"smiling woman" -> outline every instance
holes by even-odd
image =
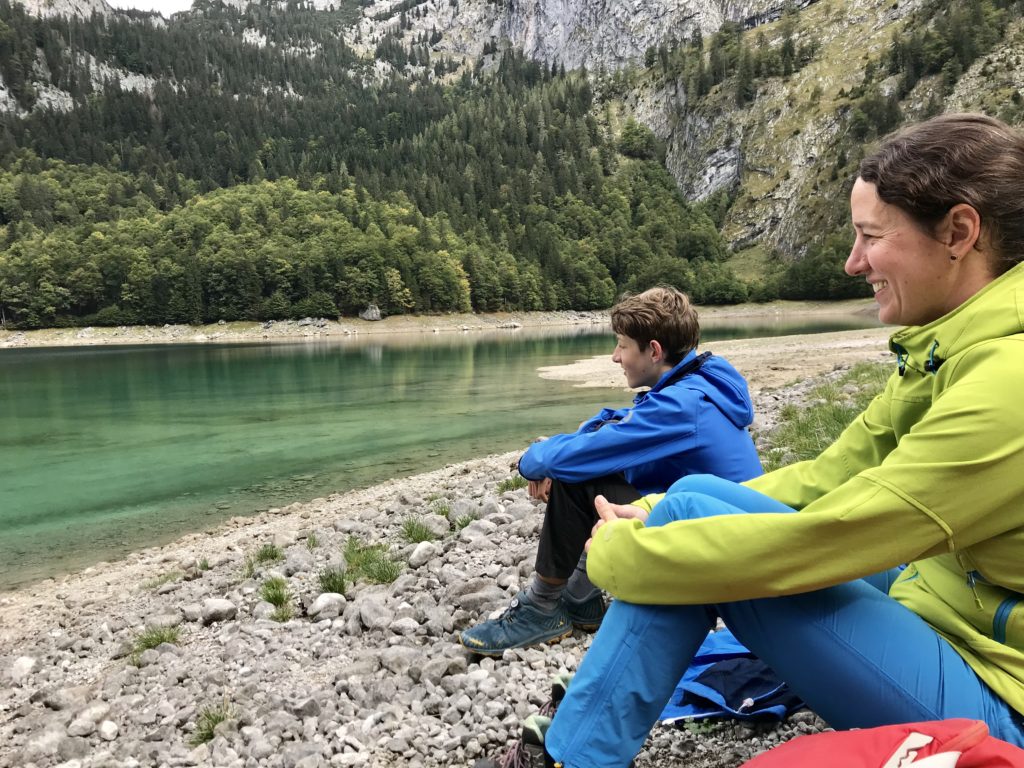
[[[1024,404],[1019,393],[1024,324],[1024,134],[982,115],[946,115],[892,135],[862,162],[851,200],[856,239],[845,269],[872,284],[882,321],[907,325],[889,339],[899,361],[884,390],[822,454],[738,485],[710,475],[682,477],[664,494],[626,507],[600,503],[587,563],[590,580],[617,597],[550,723],[538,721],[523,736],[545,763],[569,767],[628,765],[702,641],[719,618],[831,726],[842,729],[960,717],[983,721],[997,738],[1024,746],[1024,482]]]

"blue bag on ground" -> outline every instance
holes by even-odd
[[[725,628],[707,636],[659,718],[664,724],[684,720],[699,720],[711,718],[729,718],[739,720],[781,720],[788,714],[803,707],[803,703],[761,660],[756,657]]]

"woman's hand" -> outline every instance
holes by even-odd
[[[612,504],[602,495],[596,495],[595,500],[595,509],[598,515],[599,519],[592,529],[592,536],[585,544],[585,551],[589,552],[591,543],[599,528],[608,522],[619,519],[638,519],[645,523],[649,514],[647,510],[634,505],[626,505]]]

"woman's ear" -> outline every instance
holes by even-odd
[[[954,206],[950,209],[943,223],[942,241],[950,248],[951,257],[961,258],[978,245],[981,235],[981,216],[974,207],[965,203],[961,203]]]

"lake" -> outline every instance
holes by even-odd
[[[604,405],[627,405],[631,396],[623,390],[585,389],[537,377],[535,369],[611,352],[613,339],[607,326],[569,326],[482,333],[366,335],[289,343],[207,344],[16,349],[0,350],[0,463],[5,477],[0,489],[0,590],[55,575],[215,525],[226,518],[359,487],[477,457],[522,448],[534,437],[571,428]],[[802,324],[781,319],[705,322],[704,340],[841,330],[874,325],[871,317]]]

